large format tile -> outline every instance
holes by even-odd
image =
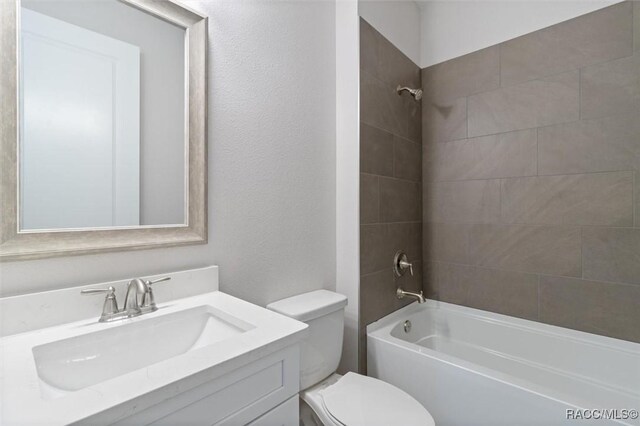
[[[590,279],[635,284],[640,284],[640,229],[618,228],[583,228],[583,278]]]
[[[378,75],[380,79],[395,86],[399,85],[414,88],[420,87],[421,75],[420,77],[421,69],[388,40],[381,35],[379,38],[379,62],[378,67],[379,73]]]
[[[581,71],[581,92],[580,113],[582,119],[594,118],[633,112],[640,115],[640,53],[633,56],[587,67]]]
[[[360,69],[361,69],[375,76],[379,74],[378,70],[379,56],[378,52],[379,44],[378,40],[381,36],[370,24],[360,17]]]
[[[631,15],[632,3],[623,2],[523,36],[500,44],[501,72],[501,85],[504,86],[576,69],[592,64],[628,56],[632,53],[632,22]]]
[[[431,261],[423,261],[421,267],[422,265],[422,287],[423,295],[428,298],[435,300],[439,300],[439,290],[438,275],[439,263]]]
[[[443,263],[438,266],[439,299],[443,301],[471,307],[533,320],[537,319],[538,299],[538,276],[534,274],[494,269],[490,269],[472,266]]]
[[[516,178],[502,180],[502,221],[509,223],[541,224],[594,225],[625,226],[633,226],[633,172],[614,172],[607,173]]]
[[[393,257],[397,251],[401,250],[405,252],[409,261],[413,262],[422,260],[422,223],[417,222],[415,223],[393,223],[388,225],[389,239],[388,263],[390,266],[393,262]]]
[[[470,231],[473,225],[463,224],[439,223],[425,224],[423,231],[423,258],[425,262],[430,261],[437,261],[459,263],[470,263],[469,242],[469,237]]]
[[[425,145],[423,156],[423,165],[425,181],[433,180],[439,181],[475,179],[485,179],[536,175],[537,153],[536,129],[525,130],[443,143]]]
[[[414,63],[379,32],[362,18],[360,18],[360,68],[381,80],[394,86],[400,85],[414,87],[420,87],[420,68]]]
[[[401,250],[406,251],[409,261],[420,261],[422,258],[421,243],[422,231],[422,224],[418,222],[416,223],[376,224],[361,225],[360,229],[361,275],[368,274],[392,267],[394,255],[397,251]]]
[[[392,260],[389,260],[390,242],[388,226],[385,224],[360,225],[360,273],[363,275],[379,271],[387,268],[392,264]]]
[[[634,174],[634,198],[635,202],[634,209],[634,227],[640,227],[640,172],[636,171]]]
[[[640,1],[636,0],[633,3],[634,10],[633,11],[633,16],[634,38],[634,51],[640,51]]]
[[[434,102],[439,103],[494,89],[499,86],[499,46],[493,46],[426,68],[422,70],[422,83],[426,98]]]
[[[425,220],[432,222],[498,223],[500,216],[500,180],[470,180],[468,181],[440,182],[424,186],[423,200],[425,198]]]
[[[413,222],[421,220],[421,183],[382,177],[380,180],[380,218],[382,222]]]
[[[567,276],[581,276],[581,237],[580,228],[574,227],[540,226],[508,225],[472,225],[469,237],[469,247],[471,263],[476,265],[534,273],[553,274]]]
[[[640,125],[639,114],[635,113],[590,120],[585,120],[538,129],[538,170],[540,175],[549,174],[561,174],[624,170],[640,170]]]
[[[394,172],[395,177],[405,179],[416,181],[421,181],[422,171],[422,164],[421,160],[422,154],[422,150],[421,145],[406,139],[396,136],[393,141],[394,145],[394,152],[393,156]]]
[[[572,71],[542,79],[532,81],[471,96],[468,99],[468,133],[470,137],[544,126],[577,120],[579,116],[578,111],[579,96],[578,71]]]
[[[422,125],[422,101],[417,102],[413,98],[405,99],[405,103],[409,104],[407,108],[409,112],[409,117],[407,135],[407,140],[408,139],[419,144],[423,144]]]
[[[460,98],[450,101],[437,101],[426,98],[423,98],[422,105],[422,140],[424,144],[462,139],[467,137],[467,98]]]
[[[622,339],[640,342],[640,286],[599,282],[576,279],[547,276],[541,276],[540,281],[539,297],[540,303],[540,321],[551,324]]]
[[[362,325],[365,326],[381,318],[397,309],[400,305],[400,301],[395,296],[394,273],[390,266],[389,268],[372,274],[364,275],[360,278],[360,312]]]
[[[390,133],[376,128],[363,123],[360,124],[360,172],[389,176],[393,176],[394,136]]]
[[[360,91],[361,104],[360,113],[362,122],[395,134],[409,138],[409,121],[412,115],[411,106],[400,96],[396,92],[395,87],[383,82],[367,72],[362,71],[360,77],[361,93]]]
[[[379,192],[379,177],[374,175],[360,174],[360,224],[376,223],[379,222],[380,201]]]

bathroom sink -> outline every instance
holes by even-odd
[[[106,323],[98,322],[101,300],[92,307],[93,316],[2,337],[0,345],[0,425],[42,424],[53,425],[82,424],[112,424],[134,415],[141,415],[154,407],[165,407],[166,401],[203,391],[212,392],[211,385],[272,353],[296,345],[305,332],[306,325],[219,291],[212,291],[182,298],[168,298],[176,282],[208,278],[195,271],[173,274],[171,283],[156,288],[157,311],[126,319]],[[22,304],[23,310],[52,303],[57,307],[62,299],[52,292],[44,295],[38,303]],[[81,296],[78,289],[60,291],[66,299],[76,294],[80,303],[92,300]],[[48,316],[60,315],[65,312],[48,310]]]
[[[75,391],[127,373],[232,337],[250,330],[253,326],[219,311],[210,306],[198,306],[190,309],[126,324],[36,346],[32,350],[39,378],[48,386],[64,391]]]

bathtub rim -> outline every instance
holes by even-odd
[[[401,321],[428,309],[438,309],[513,328],[525,329],[530,332],[573,340],[581,343],[615,350],[633,355],[640,356],[640,343],[632,342],[524,319],[430,299],[423,304],[412,303],[368,325],[366,329],[367,339],[371,339],[405,349],[429,358],[506,385],[515,387],[578,409],[592,409],[603,404],[595,400],[585,400],[545,386],[537,384],[523,378],[509,374],[460,358],[393,336],[391,332]],[[625,406],[618,408],[640,409],[640,391],[635,393],[619,388],[602,384],[603,390],[607,391],[609,395],[616,394],[623,398]],[[571,375],[575,379],[580,380],[580,375]],[[618,420],[622,424],[633,424]]]

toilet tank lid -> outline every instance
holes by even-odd
[[[347,300],[346,296],[327,290],[317,290],[280,300],[267,305],[267,309],[271,310],[297,320],[304,322],[309,321],[344,308],[347,304]]]

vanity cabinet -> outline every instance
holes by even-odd
[[[173,426],[181,424],[208,425],[232,425],[275,426],[279,425],[290,426],[298,425],[299,357],[299,345],[293,345],[238,368],[229,373],[191,389],[185,390],[175,396],[115,423],[113,425],[162,425]],[[181,386],[177,383],[170,386]]]

